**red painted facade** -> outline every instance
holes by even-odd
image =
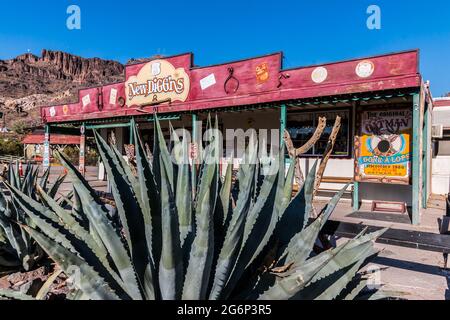
[[[71,135],[55,134],[51,134],[50,137],[50,144],[53,145],[79,145],[80,143],[80,136]],[[34,144],[41,145],[45,142],[44,141],[45,138],[43,132],[42,134],[36,133],[26,135],[22,141],[23,144]]]
[[[435,99],[433,103],[433,107],[450,107],[450,96],[449,98],[441,99]]]
[[[421,84],[421,78],[418,67],[418,50],[404,52],[307,67],[296,68],[287,70],[282,70],[282,52],[260,57],[205,67],[193,67],[193,55],[189,53],[161,59],[171,63],[174,68],[183,68],[189,78],[189,92],[185,101],[166,102],[150,106],[127,105],[126,88],[124,83],[131,77],[136,76],[146,63],[125,66],[125,82],[94,88],[79,90],[79,101],[73,104],[41,107],[41,115],[44,122],[50,123],[80,121],[138,115],[149,113],[172,113],[274,102],[279,102],[297,99],[360,93],[403,88],[418,88]],[[206,86],[200,84],[209,76],[215,79]]]

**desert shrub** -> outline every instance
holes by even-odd
[[[18,140],[14,138],[0,138],[0,156],[9,155],[15,156],[19,156],[23,155],[23,144]]]
[[[18,119],[12,123],[11,128],[12,131],[18,134],[25,134],[30,125],[29,124],[26,120],[22,119]]]

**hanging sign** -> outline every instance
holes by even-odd
[[[355,145],[355,181],[361,181],[381,183],[404,184],[409,184],[411,171],[411,152],[412,116],[411,111],[407,110],[387,110],[385,111],[366,111],[361,114],[360,129],[360,136],[356,138]]]
[[[190,82],[189,77],[184,68],[176,68],[170,63],[164,60],[157,59],[144,65],[136,76],[129,77],[125,84],[127,106],[148,104],[170,99],[171,102],[178,101],[185,101],[188,97],[190,86]]]

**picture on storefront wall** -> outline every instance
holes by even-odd
[[[360,118],[360,136],[355,138],[355,180],[363,182],[385,183],[398,184],[409,184],[411,172],[411,151],[412,115],[410,110],[400,110],[372,111],[366,111],[361,113]]]

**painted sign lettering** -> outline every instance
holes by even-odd
[[[184,68],[176,68],[170,63],[164,60],[154,60],[144,65],[136,76],[132,76],[126,81],[125,86],[127,101],[127,106],[136,105],[143,105],[168,99],[171,101],[186,101],[190,87],[190,80]]]
[[[355,181],[361,181],[387,183],[408,184],[410,176],[411,153],[410,143],[412,123],[412,118],[410,110],[391,110],[389,111],[366,111],[361,114],[360,135],[355,142],[356,163],[355,164]]]

